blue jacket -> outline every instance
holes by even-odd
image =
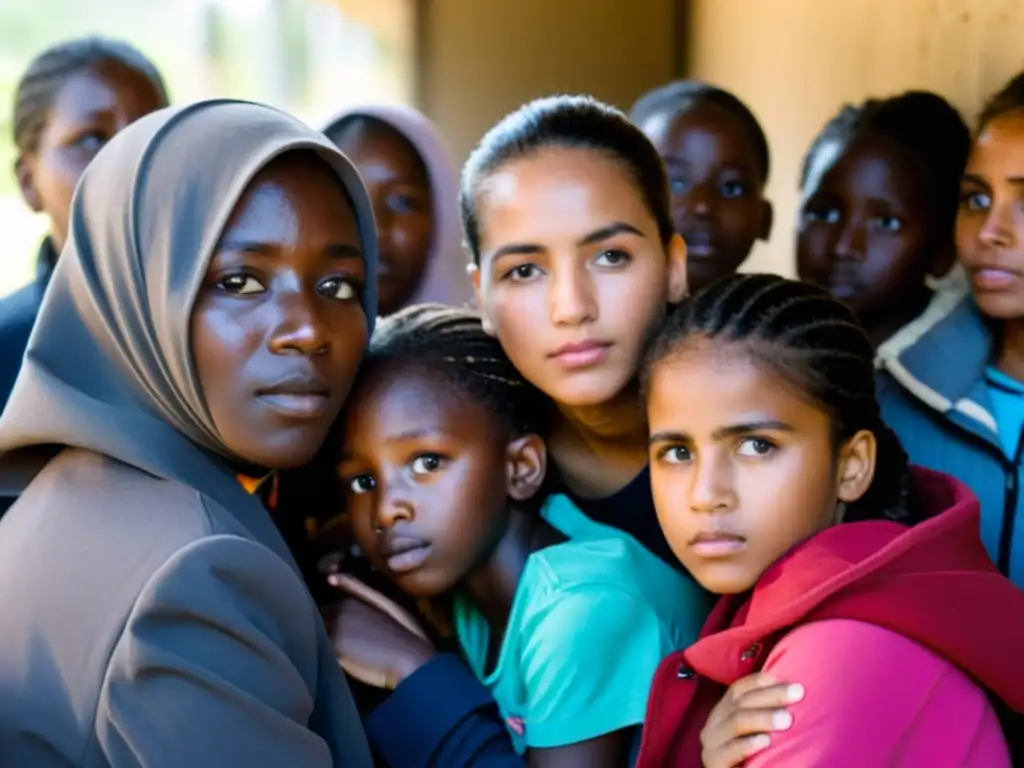
[[[969,486],[978,497],[981,505],[981,537],[991,557],[1015,583],[1024,587],[1024,523],[1018,522],[1024,507],[1022,459],[1024,440],[1014,439],[1017,450],[1009,456],[1001,443],[985,371],[993,359],[994,332],[975,304],[964,281],[938,292],[924,313],[880,346],[877,356],[878,396],[884,420],[893,428],[908,453],[911,462],[955,476]]]

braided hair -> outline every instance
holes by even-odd
[[[978,120],[978,130],[979,134],[993,120],[1006,114],[1024,111],[1024,71],[1012,78],[995,94],[985,103]]]
[[[484,332],[479,315],[467,310],[451,308],[440,304],[426,303],[410,306],[381,320],[375,329],[364,364],[369,369],[383,364],[414,365],[444,376],[447,381],[499,418],[516,434],[542,434],[550,420],[551,402],[521,375],[505,354],[498,340]]]
[[[90,36],[61,42],[46,49],[33,59],[18,82],[15,93],[13,117],[13,139],[20,153],[29,154],[37,151],[39,140],[49,118],[49,113],[58,94],[68,77],[106,62],[114,62],[141,74],[150,80],[165,102],[169,102],[166,86],[156,66],[140,51],[129,43],[104,37]]]
[[[721,109],[735,119],[745,131],[755,151],[761,183],[767,183],[770,170],[770,154],[768,142],[763,128],[750,108],[740,99],[728,91],[700,80],[679,80],[664,85],[647,92],[636,101],[629,111],[629,119],[639,127],[653,116],[666,113],[676,115],[696,106],[712,105]]]
[[[472,153],[463,168],[460,195],[460,207],[466,242],[475,264],[480,262],[480,223],[478,213],[478,191],[482,183],[511,161],[534,155],[543,150],[553,148],[593,150],[621,164],[629,172],[657,225],[662,244],[667,245],[674,234],[668,181],[661,158],[647,137],[618,110],[590,97],[565,95],[538,99],[526,104],[504,118],[486,133]]]
[[[937,94],[925,91],[910,91],[885,99],[869,99],[858,106],[846,105],[828,122],[812,143],[801,165],[800,188],[805,191],[820,153],[827,147],[837,145],[844,147],[863,136],[879,136],[894,142],[910,157],[925,176],[925,189],[929,190],[935,207],[937,221],[933,229],[947,239],[952,237],[959,203],[959,184],[967,163],[971,145],[970,131],[960,114],[949,102]]]
[[[870,430],[878,441],[875,474],[868,490],[860,499],[847,505],[846,522],[881,517],[904,523],[911,518],[911,479],[907,456],[895,434],[882,421],[876,397],[872,346],[851,311],[820,287],[770,274],[736,274],[715,283],[682,303],[650,337],[641,368],[641,384],[646,393],[654,367],[688,343],[702,338],[743,345],[756,363],[797,389],[829,412],[836,447],[861,430]]]

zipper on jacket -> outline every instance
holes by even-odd
[[[1020,489],[1019,474],[1021,463],[1024,458],[1024,429],[1022,429],[1012,465],[1008,469],[1004,498],[1004,507],[997,563],[1000,571],[1009,578],[1010,573],[1016,515]]]

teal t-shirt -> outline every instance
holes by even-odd
[[[711,606],[710,598],[696,583],[655,556],[630,537],[590,521],[563,495],[550,496],[540,513],[552,525],[573,539],[530,555],[517,588],[496,666],[489,672],[485,669],[490,630],[484,616],[462,595],[455,596],[454,619],[456,632],[470,667],[495,698],[517,751],[569,745],[643,723],[652,676],[663,657],[694,642]]]

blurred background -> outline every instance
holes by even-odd
[[[797,207],[797,177],[801,156],[818,129],[842,102],[912,88],[936,89],[973,119],[983,98],[1024,66],[1024,3],[1019,0],[574,0],[120,0],[5,0],[0,7],[0,222],[7,247],[0,265],[0,295],[28,282],[43,226],[21,203],[14,181],[10,117],[15,82],[32,56],[47,45],[70,36],[94,33],[126,37],[151,56],[165,73],[175,103],[222,94],[280,105],[317,126],[345,106],[361,103],[406,103],[419,107],[439,124],[455,160],[460,163],[487,127],[528,98],[555,92],[586,92],[624,108],[645,90],[678,76],[701,77],[731,90],[751,105],[767,131],[773,153],[769,196],[776,206],[776,236],[757,247],[745,268],[793,274],[791,233]]]

